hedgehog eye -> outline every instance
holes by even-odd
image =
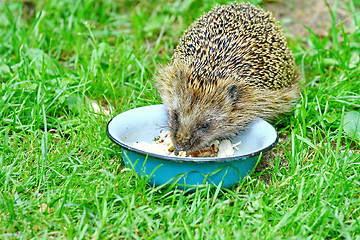
[[[204,123],[200,125],[200,129],[204,131],[208,130],[210,126],[210,124],[208,123]]]

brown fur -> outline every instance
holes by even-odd
[[[235,3],[224,6],[217,6],[210,12],[202,16],[189,27],[180,40],[170,64],[158,69],[156,81],[162,99],[168,110],[169,128],[176,150],[192,150],[207,146],[212,140],[228,137],[245,128],[247,124],[258,118],[272,119],[282,113],[289,111],[298,97],[299,84],[295,75],[294,60],[280,27],[269,13],[250,4],[239,4]]]

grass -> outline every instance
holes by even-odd
[[[348,32],[335,22],[327,36],[320,37],[311,32],[309,38],[288,40],[304,79],[302,96],[293,112],[274,123],[280,134],[286,141],[279,143],[277,154],[269,160],[272,167],[262,172],[254,173],[233,189],[214,189],[209,186],[191,193],[173,189],[152,188],[124,167],[120,149],[107,138],[105,128],[109,118],[126,110],[140,106],[161,103],[152,79],[156,65],[168,62],[182,32],[192,21],[215,5],[215,1],[126,1],[95,0],[83,1],[39,1],[2,1],[0,7],[0,239],[13,239],[64,238],[71,239],[112,239],[116,238],[153,239],[185,238],[246,239],[359,239],[360,219],[360,161],[359,142],[346,135],[343,130],[345,113],[360,109],[360,65],[359,61],[360,41],[359,16],[355,14],[359,6],[359,1],[348,1],[347,5],[356,23],[352,31]],[[110,116],[95,112],[88,104],[91,99],[110,109]],[[271,183],[260,180],[265,173],[271,176]]]

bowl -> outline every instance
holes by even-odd
[[[249,124],[248,128],[231,139],[233,143],[241,141],[233,157],[192,157],[186,158],[174,156],[161,155],[154,153],[143,151],[132,146],[134,142],[144,141],[150,143],[157,137],[162,129],[166,129],[167,123],[167,115],[165,105],[151,105],[130,110],[122,113],[110,120],[107,126],[107,135],[112,141],[121,147],[124,161],[126,166],[134,171],[141,177],[147,176],[149,183],[154,186],[167,186],[174,183],[179,188],[184,189],[200,187],[209,184],[226,188],[230,188],[240,181],[253,170],[259,158],[260,153],[268,150],[272,148],[276,142],[277,138],[277,133],[273,126],[264,120],[260,119]]]

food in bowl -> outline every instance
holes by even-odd
[[[202,148],[197,150],[189,151],[180,151],[177,156],[174,151],[174,146],[171,140],[169,131],[165,130],[161,130],[159,136],[154,138],[154,141],[150,143],[142,141],[133,143],[133,147],[140,149],[147,152],[150,152],[162,155],[172,156],[187,157],[230,157],[234,156],[234,149],[237,150],[237,146],[242,142],[238,142],[234,144],[228,139],[220,140],[216,140],[211,142],[210,146]]]

